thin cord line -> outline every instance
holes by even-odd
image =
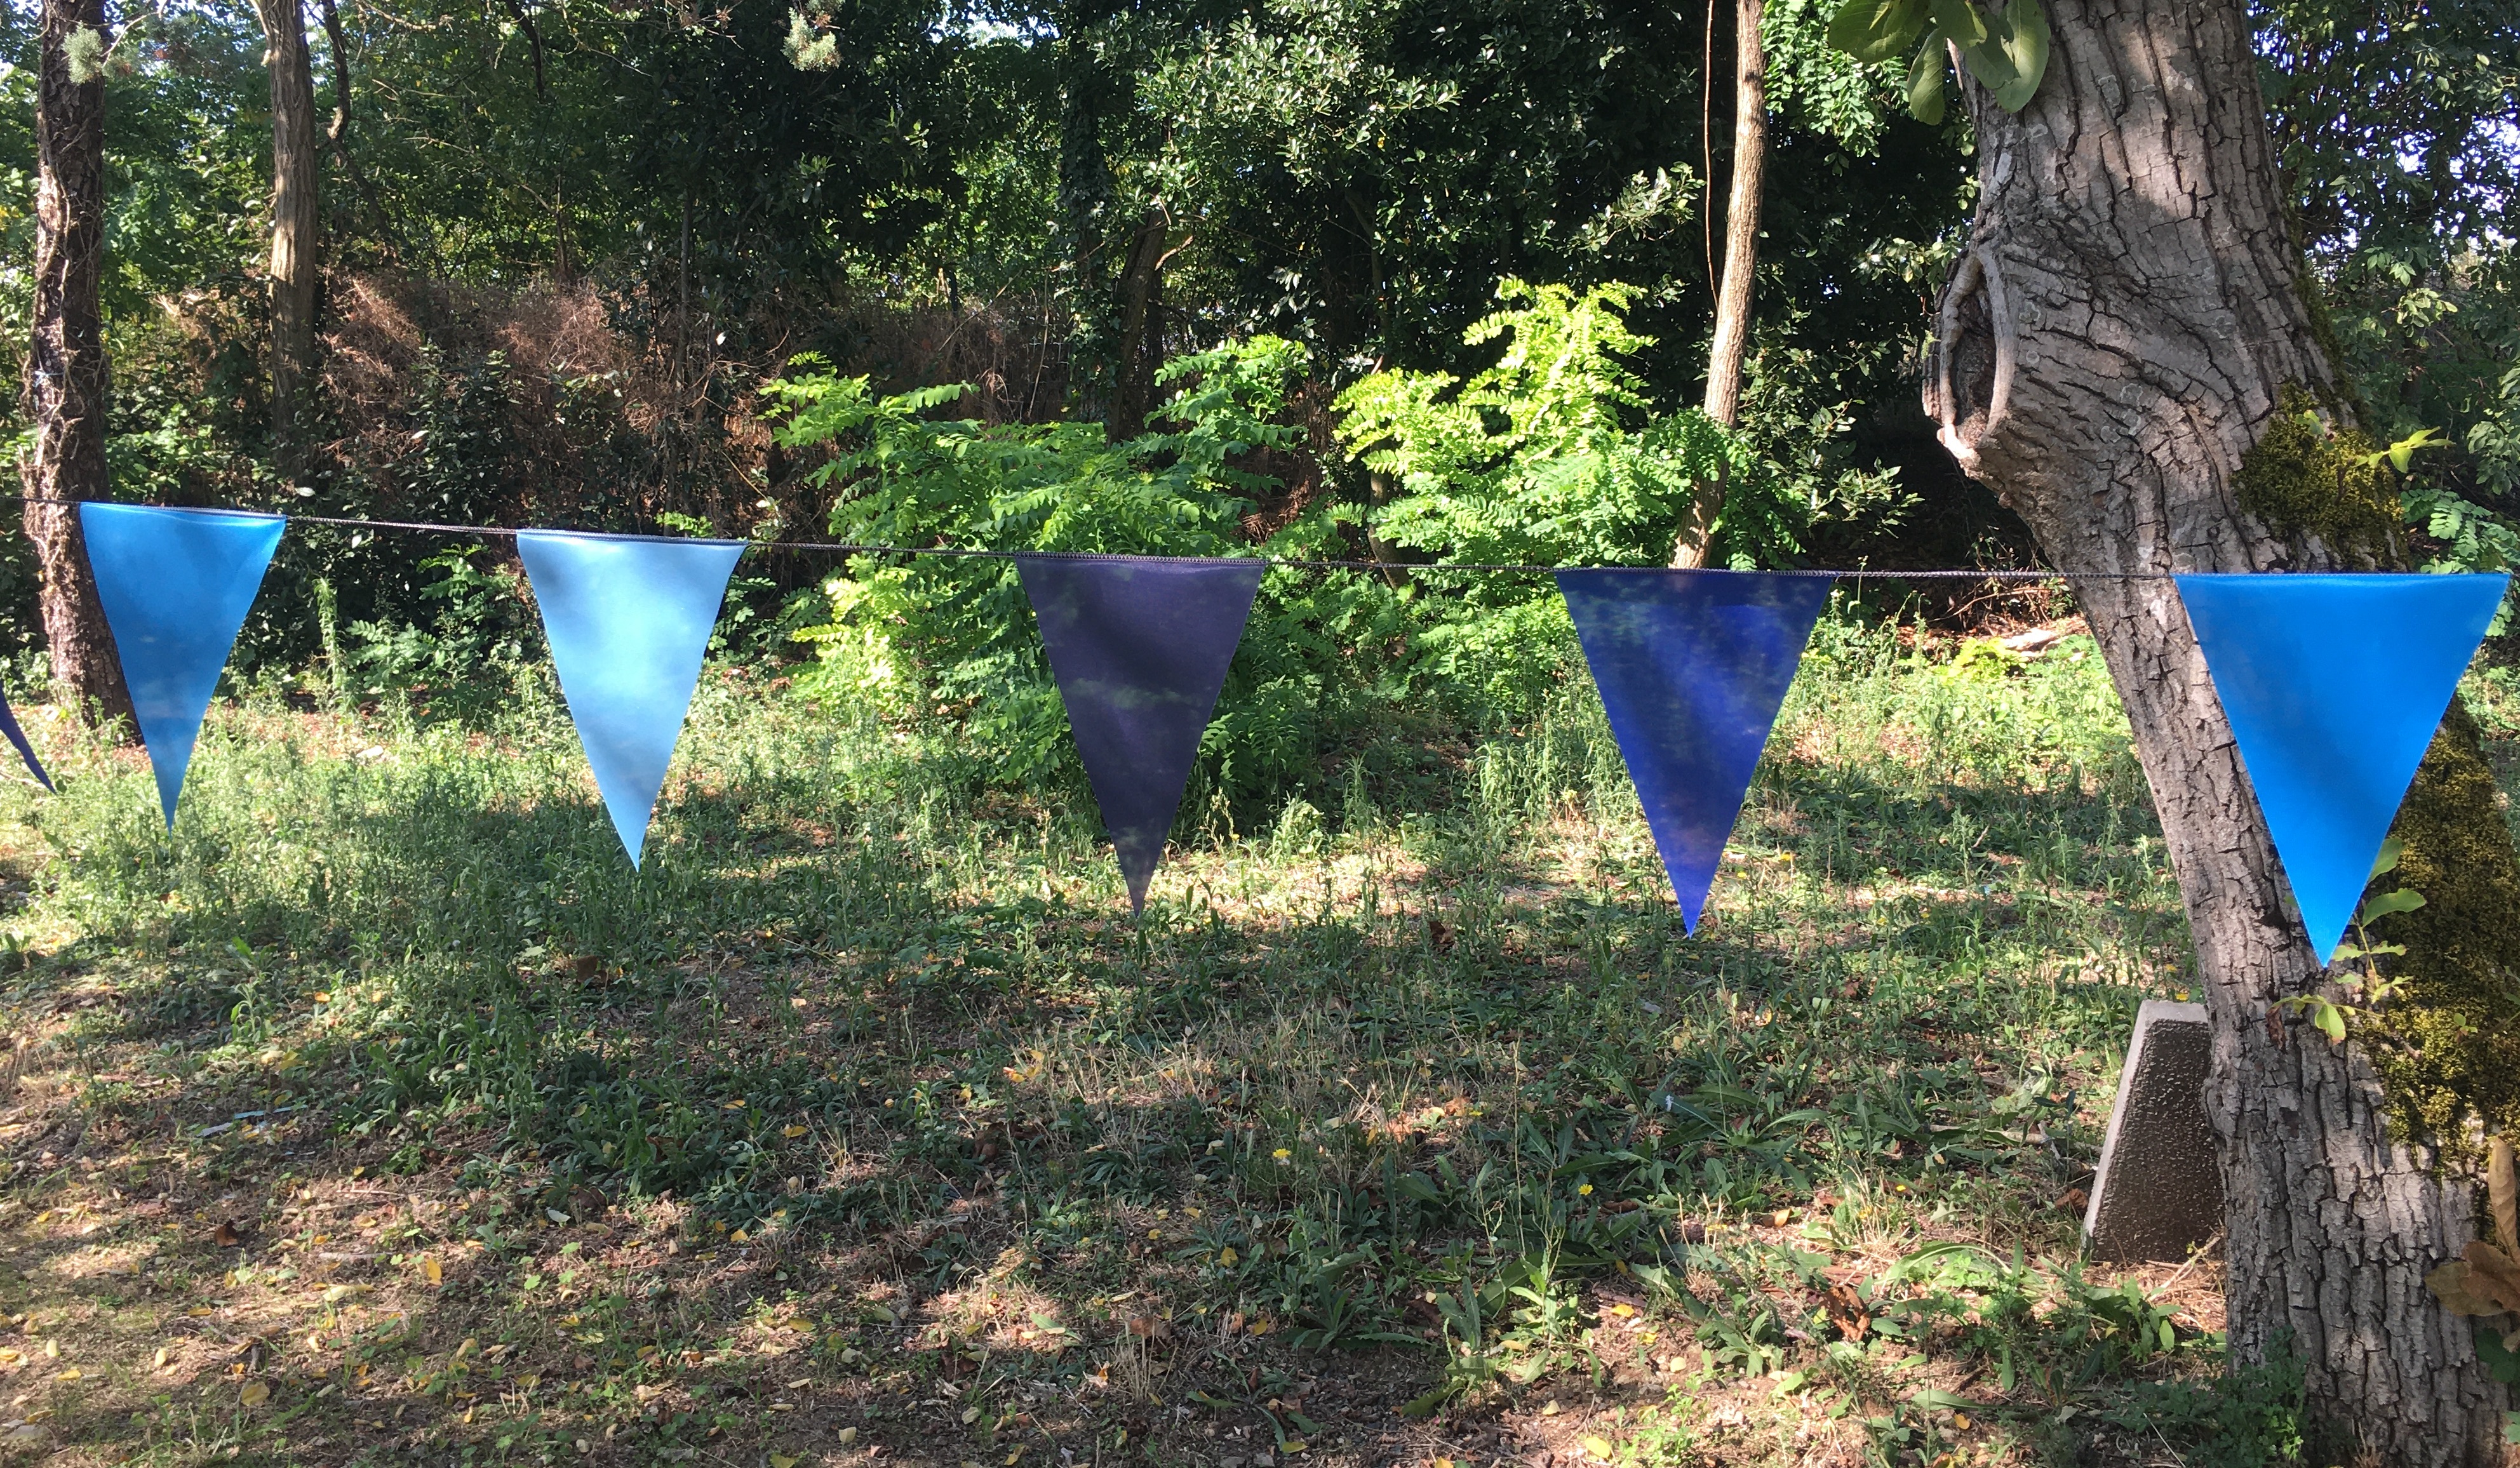
[[[929,556],[1010,560],[1023,557],[1083,560],[1124,558],[1251,560],[1286,568],[1426,574],[1458,572],[1500,574],[1552,575],[1561,570],[1664,568],[1562,566],[1500,563],[1426,563],[1359,559],[1324,559],[1282,557],[1141,557],[1112,553],[1034,551],[1019,552],[963,547],[916,547],[856,543],[743,541],[744,550],[813,555]],[[2039,582],[2172,580],[2180,573],[2152,571],[2085,572],[2033,569],[1898,569],[1860,567],[1851,569],[1786,568],[1762,574],[1807,577],[1955,580]],[[205,512],[263,514],[308,523],[352,528],[396,530],[448,535],[514,538],[525,531],[506,527],[351,518],[209,507]],[[0,500],[45,505],[126,504],[134,502],[89,501],[1,493]],[[198,509],[202,507],[133,506],[137,508]],[[562,532],[611,535],[618,532]]]

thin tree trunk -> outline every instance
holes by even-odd
[[[101,76],[73,79],[68,41],[75,30],[104,31],[103,0],[42,0],[36,126],[38,165],[33,296],[22,407],[34,429],[33,447],[19,462],[25,493],[39,501],[102,500],[111,497],[105,448],[109,383],[100,306],[104,221],[104,89]],[[29,503],[24,508],[24,525],[38,564],[40,607],[58,699],[81,715],[128,718],[130,707],[84,552],[75,507],[67,503]]]
[[[1705,414],[1728,426],[1736,423],[1751,310],[1767,144],[1766,91],[1762,0],[1736,0],[1734,122],[1723,273],[1717,298],[1704,407]],[[1677,541],[1672,564],[1686,568],[1705,565],[1727,487],[1722,476],[1698,484],[1690,517]]]
[[[1106,438],[1114,444],[1143,434],[1154,392],[1154,368],[1161,349],[1149,334],[1157,321],[1161,265],[1169,252],[1171,227],[1161,209],[1149,208],[1135,234],[1119,283],[1121,312],[1113,354],[1113,390],[1106,422]]]
[[[2300,525],[2272,526],[2251,513],[2240,470],[2290,394],[2343,412],[2338,369],[2318,343],[2303,262],[2288,236],[2260,97],[2248,15],[2239,0],[2049,0],[2055,47],[2041,90],[2020,115],[2004,113],[1973,81],[1961,84],[1976,126],[1981,191],[1975,229],[1945,294],[1925,403],[1959,464],[2025,518],[2054,565],[2075,572],[2267,571],[2381,563],[2392,548]],[[2175,587],[2164,579],[2077,581],[2077,596],[2129,713],[2183,896],[2217,1040],[2206,1100],[2223,1147],[2228,1231],[2228,1340],[2238,1361],[2300,1354],[2326,1461],[2478,1468],[2499,1463],[2503,1390],[2481,1369],[2466,1323],[2446,1313],[2421,1281],[2471,1237],[2472,1193],[2425,1145],[2391,1139],[2384,1095],[2363,1039],[2335,1047],[2276,1005],[2321,990],[2323,971],[2288,903],[2277,863]],[[2418,783],[2419,796],[2474,765],[2473,726],[2454,710]],[[2454,838],[2509,871],[2511,842],[2490,801],[2469,799]],[[2466,912],[2458,922],[2498,921],[2503,947],[2513,945],[2508,914]]]
[[[320,265],[320,221],[317,176],[319,146],[310,62],[299,0],[257,0],[257,10],[265,35],[272,107],[273,154],[272,230],[268,262],[272,317],[271,360],[273,459],[284,478],[302,468],[307,388],[313,375],[318,276]]]
[[[342,167],[369,212],[377,240],[399,258],[404,252],[398,228],[359,166],[350,145],[349,130],[352,89],[348,44],[335,0],[323,0],[321,15],[333,65],[334,108],[326,129],[325,145]]]

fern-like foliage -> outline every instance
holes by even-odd
[[[818,359],[799,359],[770,390],[779,444],[832,455],[813,476],[838,493],[829,529],[855,544],[1208,556],[1339,555],[1349,508],[1322,503],[1255,546],[1243,522],[1281,484],[1253,467],[1256,451],[1298,447],[1301,430],[1286,423],[1288,395],[1308,366],[1302,346],[1265,335],[1168,363],[1158,380],[1175,389],[1144,437],[1111,445],[1098,423],[992,424],[934,416],[963,397],[960,383],[879,396],[863,377],[840,377]],[[911,716],[956,720],[964,745],[1001,776],[1050,781],[1074,778],[1072,744],[1015,569],[1007,560],[863,556],[828,583],[832,618],[800,634],[823,654],[807,688]],[[1310,767],[1338,723],[1371,694],[1379,667],[1356,648],[1399,642],[1400,599],[1380,582],[1275,570],[1264,584],[1204,747],[1200,778],[1230,797],[1264,793]]]
[[[1339,438],[1394,490],[1372,518],[1383,539],[1450,561],[1550,564],[1664,564],[1702,485],[1726,485],[1727,518],[1716,527],[1721,557],[1743,566],[1791,557],[1808,507],[1778,493],[1778,478],[1741,436],[1692,408],[1659,416],[1628,359],[1652,343],[1623,321],[1639,288],[1612,283],[1577,291],[1508,279],[1498,288],[1503,307],[1464,334],[1467,344],[1504,343],[1498,363],[1465,380],[1441,373],[1382,371],[1354,384],[1338,397]],[[1496,581],[1472,597],[1526,597],[1531,589]]]

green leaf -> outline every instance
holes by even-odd
[[[2359,924],[2367,924],[2382,916],[2417,910],[2425,906],[2426,900],[2420,893],[2408,889],[2401,889],[2375,895],[2365,902],[2356,919]]]
[[[1869,65],[1896,59],[1913,41],[1926,21],[1926,0],[1847,0],[1834,14],[1827,28],[1828,45]]]
[[[2322,999],[2315,1001],[2311,1007],[2313,1023],[2332,1044],[2342,1044],[2347,1036],[2344,1015],[2337,1005]]]
[[[2404,848],[2404,839],[2392,835],[2385,840],[2369,873],[2366,882],[2395,869],[2403,856]]]
[[[2003,84],[1991,84],[2000,107],[2016,113],[2028,105],[2043,79],[2050,49],[2050,30],[2039,0],[2011,0],[1998,39],[2012,76]]]
[[[1980,45],[1989,37],[1983,17],[1971,0],[1929,0],[1929,10],[1934,23],[1943,35],[1956,41],[1964,49]]]
[[[1911,116],[1928,125],[1940,124],[1944,115],[1944,68],[1942,32],[1937,28],[1928,32],[1925,42],[1911,63],[1906,84],[1906,96]]]

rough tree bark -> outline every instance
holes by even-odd
[[[1114,345],[1112,393],[1106,417],[1106,438],[1115,444],[1142,435],[1154,402],[1154,374],[1161,360],[1160,320],[1161,268],[1173,252],[1172,224],[1163,209],[1148,208],[1131,242],[1118,284],[1120,313]]]
[[[321,138],[317,126],[310,60],[300,0],[255,0],[265,38],[272,106],[273,153],[272,229],[268,261],[272,311],[271,371],[274,462],[285,477],[301,468],[307,388],[313,375],[320,243],[320,222],[317,176]]]
[[[110,498],[105,442],[109,379],[100,304],[104,221],[104,88],[101,74],[73,75],[72,37],[88,31],[86,71],[92,72],[105,19],[102,0],[42,0],[36,128],[38,166],[33,295],[22,407],[34,429],[33,447],[19,462],[25,494],[44,502],[25,505],[24,525],[38,561],[41,611],[58,699],[72,710],[105,718],[129,715],[130,707],[84,553],[75,508],[63,501]]]
[[[1704,406],[1706,415],[1729,426],[1737,423],[1763,198],[1767,119],[1763,0],[1735,0],[1735,110],[1722,278],[1717,297]],[[1676,544],[1672,565],[1685,568],[1704,566],[1727,486],[1721,477],[1699,484],[1690,516]]]
[[[2241,0],[2048,0],[2054,43],[2045,82],[2023,112],[2008,115],[1973,80],[1961,83],[1979,139],[1980,213],[1945,294],[1924,398],[1950,451],[2029,523],[2053,565],[2077,572],[2269,571],[2389,565],[2397,552],[2371,518],[2279,513],[2263,489],[2265,440],[2308,404],[2342,431],[2352,412],[2285,216],[2263,111],[2249,20]],[[2335,1047],[2276,1006],[2326,982],[2297,917],[2175,586],[2162,578],[2079,580],[2075,591],[2129,713],[2187,910],[2217,1040],[2206,1100],[2222,1142],[2228,1220],[2228,1340],[2243,1362],[2290,1349],[2303,1360],[2322,1459],[2391,1465],[2498,1465],[2504,1391],[2482,1370],[2467,1329],[2424,1290],[2424,1272],[2460,1252],[2474,1229],[2472,1191],[2423,1139],[2393,1133],[2372,1048],[2362,1036]],[[2473,847],[2510,871],[2511,842],[2490,801],[2473,800],[2409,845]],[[2418,795],[2474,775],[2474,727],[2454,708],[2418,782]],[[2508,890],[2448,900],[2509,904]]]

